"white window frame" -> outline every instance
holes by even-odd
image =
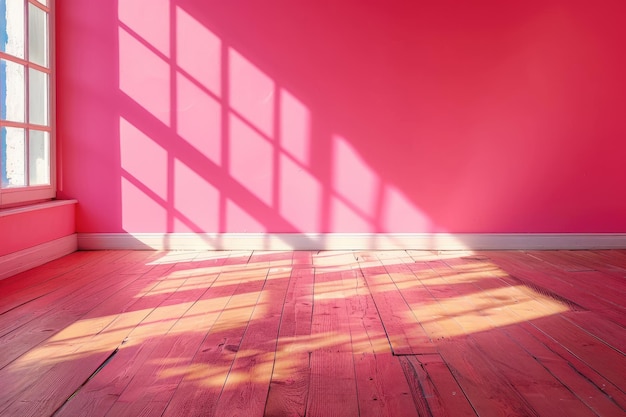
[[[50,143],[49,148],[50,168],[49,177],[50,183],[45,185],[31,185],[20,187],[0,188],[0,208],[30,203],[56,198],[56,136],[55,87],[56,83],[55,76],[55,53],[54,0],[49,0],[40,2],[36,0],[22,0],[24,5],[24,41],[25,55],[24,59],[19,58],[0,51],[0,58],[24,65],[25,71],[25,83],[28,84],[28,69],[32,66],[41,71],[42,67],[28,61],[28,8],[30,3],[48,13],[48,69],[44,72],[48,73],[48,126],[42,129],[40,125],[31,124],[28,119],[28,94],[25,93],[26,106],[25,123],[20,123],[0,120],[0,127],[17,127],[24,128],[26,133],[25,140],[28,141],[28,129],[33,128],[49,132]]]

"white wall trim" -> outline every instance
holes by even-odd
[[[77,250],[77,234],[73,234],[16,252],[5,255],[0,257],[0,280],[35,267],[39,266],[56,259],[69,254]]]
[[[590,249],[626,249],[626,234],[576,234],[572,233],[560,234],[460,234],[426,233],[404,234],[314,233],[272,234],[240,233],[209,233],[203,234],[180,233],[78,233],[78,250],[127,249],[140,250],[375,250],[411,249],[424,250],[525,250]]]

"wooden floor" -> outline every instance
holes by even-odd
[[[344,416],[626,416],[626,251],[608,251],[484,252],[187,252],[109,251],[76,253],[0,282],[0,416]]]

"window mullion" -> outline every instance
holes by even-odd
[[[25,84],[25,120],[27,125],[30,126],[30,65],[29,42],[29,34],[30,30],[29,21],[29,1],[24,2],[24,17],[25,21],[24,28],[24,54],[27,65],[24,76]],[[30,143],[30,128],[26,127],[24,137],[25,142],[24,147],[24,156],[25,182],[26,186],[30,186],[30,149],[29,151]]]

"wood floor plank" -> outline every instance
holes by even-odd
[[[548,263],[556,269],[556,276],[566,282],[570,283],[584,292],[592,291],[596,295],[620,308],[622,300],[626,298],[626,281],[623,277],[619,277],[600,271],[591,268],[573,261],[568,258],[560,251],[529,251],[528,255]],[[604,282],[605,286],[599,287],[595,284],[597,282]]]
[[[572,409],[577,412],[580,412],[578,406],[575,401],[574,402],[572,398],[570,398],[570,404],[572,404]],[[482,286],[481,290],[491,289],[499,287],[497,285],[494,287],[493,283],[488,285],[485,289],[484,282],[481,282]],[[453,277],[455,281],[459,278],[463,279],[461,275],[449,274],[448,275],[448,276]],[[552,381],[551,381],[550,377],[547,377],[546,383],[548,387],[554,382]],[[489,336],[485,344],[487,347],[491,346],[489,343],[492,338],[493,337]],[[472,276],[471,282],[475,285],[477,281],[479,280],[473,277]],[[498,334],[491,331],[489,332],[483,334],[491,335]],[[473,338],[480,337],[481,332],[477,334],[479,335],[476,335],[472,336]],[[527,358],[526,362],[525,360],[521,362],[526,364],[530,363]],[[533,399],[534,397],[532,395],[526,394],[529,398]],[[535,406],[539,407],[542,405],[537,404],[535,404]],[[502,314],[499,314],[498,317],[502,318]],[[472,292],[471,288],[468,288],[468,291]],[[523,313],[520,317],[524,317]],[[451,262],[447,260],[446,262],[450,263]],[[515,302],[519,301],[516,298]],[[514,305],[516,303],[510,303]],[[544,375],[544,378],[546,378],[546,375]],[[567,395],[567,391],[563,391],[566,393]],[[452,278],[449,278],[448,281],[451,279]],[[458,285],[456,287],[458,290]],[[546,405],[544,404],[543,404],[544,407]],[[519,357],[519,353],[518,351],[518,355]],[[461,288],[465,288],[465,285],[464,287]],[[483,308],[480,309],[484,309],[484,306]]]
[[[249,322],[265,281],[260,279],[260,274],[267,276],[268,270],[251,267],[249,271],[244,264],[238,263],[236,268],[232,268],[220,275],[214,285],[225,288],[230,288],[234,291],[227,301],[199,347],[189,366],[185,369],[183,377],[177,389],[164,412],[163,416],[194,415],[215,415],[215,409],[237,353],[240,349],[245,330]],[[243,261],[243,257],[238,257],[238,262]]]
[[[548,335],[545,334],[531,323],[523,323],[519,325],[551,350],[559,355],[564,362],[582,376],[592,382],[595,386],[600,387],[603,392],[622,409],[626,411],[626,396],[624,393],[624,385],[616,386],[608,380],[605,376],[601,374],[571,352],[568,349]],[[623,363],[623,360],[618,363]]]
[[[411,267],[438,304],[438,314],[433,317],[433,323],[424,323],[425,329],[437,325],[442,326],[443,337],[438,340],[493,330],[511,324],[537,316],[520,314],[527,310],[533,310],[537,307],[525,305],[536,301],[500,278],[499,274],[490,264],[468,262],[460,258],[447,258],[436,261],[428,261],[422,264],[416,263]],[[516,306],[517,314],[506,314],[505,308],[512,305]],[[416,309],[424,312],[424,307],[417,305]],[[456,323],[456,327],[446,323],[449,321]],[[433,306],[428,306],[428,311],[433,310]]]
[[[309,351],[307,342],[310,338],[313,309],[313,292],[314,270],[309,256],[294,257],[294,264],[281,317],[274,368],[272,374],[264,415],[268,417],[297,416],[305,416],[309,385]]]
[[[579,327],[561,317],[555,316],[533,320],[532,326],[546,335],[562,346],[617,387],[626,387],[626,362],[624,359],[624,355],[608,346]]]
[[[469,336],[452,340],[440,344],[439,349],[442,357],[450,369],[456,380],[476,412],[480,416],[527,416],[538,417],[539,415],[519,393],[507,378],[500,373],[478,348],[475,341]]]
[[[598,368],[604,376],[610,363],[616,364],[615,372],[608,374],[617,379],[624,370],[624,355],[603,343],[591,333],[576,325],[576,321],[582,322],[584,317],[588,317],[591,323],[595,322],[599,325],[595,332],[599,334],[606,334],[607,339],[612,340],[616,343],[623,344],[624,334],[623,329],[609,321],[593,320],[596,315],[591,312],[571,311],[567,308],[559,308],[559,300],[553,300],[527,288],[515,287],[516,290],[530,296],[531,300],[525,300],[524,296],[516,296],[515,303],[509,303],[495,316],[491,316],[496,323],[501,320],[513,322],[515,314],[520,318],[519,322],[526,326],[532,323],[532,329],[544,331],[544,336],[548,334],[556,346],[563,347],[568,353],[572,349],[576,356],[582,360],[587,360],[591,368]],[[576,390],[585,385],[583,380],[592,377],[585,367],[579,366],[580,370],[576,375],[578,379],[564,381],[560,383],[581,398],[585,395]],[[522,327],[514,326],[498,326],[510,335],[515,334],[528,344],[529,339]],[[495,300],[495,288],[482,288],[482,293],[486,295],[490,293]],[[531,368],[534,363],[532,360],[518,360],[525,365],[525,370]],[[492,333],[489,334],[484,346],[491,348]],[[501,349],[498,351],[510,351],[516,348],[513,344],[509,349]],[[528,309],[522,305],[527,303],[533,315],[529,316]],[[482,280],[473,280],[474,284],[480,287]],[[458,266],[464,264],[458,260],[452,263]],[[499,298],[506,294],[499,291]],[[519,358],[523,356],[519,352],[515,357]],[[573,415],[574,411],[569,411],[566,415]],[[484,337],[480,334],[472,337]],[[538,357],[533,353],[533,359]],[[521,371],[516,374],[524,375]],[[560,303],[566,307],[567,303]],[[535,380],[541,380],[538,376]]]
[[[102,316],[102,312],[109,309],[108,303],[119,304],[119,300],[112,296],[101,301],[82,300],[82,308],[93,309],[94,313],[84,315],[72,325],[56,332],[45,342],[35,347],[1,370],[0,375],[5,375],[10,382],[2,394],[2,404],[6,407],[5,412],[10,415],[33,416],[47,415],[61,405],[89,376],[121,342],[121,338],[101,346],[92,340],[103,332],[110,322],[115,321],[115,316]],[[127,279],[134,281],[140,279],[138,276],[126,275]],[[126,334],[130,331],[126,327]]]
[[[568,387],[564,386],[531,355],[505,334],[501,330],[488,332],[473,334],[471,339],[475,340],[478,348],[498,371],[499,375],[505,377],[527,403],[541,416],[554,416],[558,415],[584,417],[593,417],[595,413],[569,391]]]
[[[350,329],[354,359],[356,381],[360,415],[361,417],[380,416],[394,416],[401,415],[407,417],[420,416],[410,394],[410,387],[404,376],[403,370],[398,358],[394,356],[369,290],[360,271],[352,270],[341,274],[346,289],[353,288],[343,293],[346,299],[350,323]]]
[[[420,417],[448,416],[440,397],[435,397],[436,391],[433,384],[419,362],[414,361],[417,355],[403,355],[398,357],[398,361],[403,369],[416,410]]]
[[[0,360],[0,369],[25,352],[36,347],[40,343],[47,339],[73,322],[81,318],[84,314],[134,281],[138,276],[125,276],[121,279],[114,279],[122,266],[81,270],[72,285],[64,284],[62,290],[54,291],[47,296],[41,297],[8,312],[0,316],[0,324],[2,331],[0,338],[7,345]]]
[[[411,308],[398,290],[394,281],[382,261],[371,261],[366,263],[360,263],[361,270],[382,321],[394,354],[398,355],[407,354],[432,353],[436,352],[436,348],[420,323],[419,319],[413,313]]]
[[[563,312],[562,316],[616,351],[622,355],[626,355],[626,329],[610,321],[605,320],[596,313],[587,311],[573,311],[564,313]]]
[[[604,264],[613,266],[622,269],[626,269],[626,250],[614,249],[616,250],[600,250],[590,251],[593,255],[598,257],[598,259],[601,259]]]
[[[100,269],[96,272],[91,270],[81,272],[81,277],[76,279],[76,285],[66,285],[74,292],[60,291],[52,292],[53,296],[40,298],[0,316],[0,324],[5,332],[0,338],[7,346],[0,360],[0,369],[6,366],[17,358],[74,322],[79,320],[94,307],[117,293],[137,279],[140,275],[120,275],[116,267]]]
[[[0,305],[6,308],[0,315],[0,386],[0,415],[17,416],[236,415],[297,416],[476,416],[523,415],[614,416],[626,414],[626,328],[625,323],[626,251],[528,251],[444,252],[400,251],[253,251],[186,251],[174,252],[110,251],[77,253],[0,282]]]
[[[487,255],[500,267],[504,270],[517,278],[537,287],[539,289],[544,289],[550,292],[592,311],[596,312],[614,321],[622,326],[626,326],[626,306],[614,304],[599,297],[592,291],[586,290],[584,291],[575,287],[570,283],[556,277],[553,270],[548,273],[541,270],[541,266],[532,261],[527,255],[514,252],[487,252]]]
[[[90,268],[86,270],[79,268],[73,269],[52,282],[46,281],[44,289],[36,289],[33,294],[18,294],[19,298],[23,296],[26,302],[21,302],[0,314],[0,323],[1,335],[5,335],[29,322],[42,316],[52,310],[62,302],[74,299],[86,289],[90,291],[96,291],[106,286],[115,284],[114,280],[101,280],[101,278],[121,269],[123,265],[109,265],[104,268]],[[108,253],[108,259],[112,260],[124,254]],[[5,294],[7,299],[12,299],[11,291],[7,290]]]
[[[542,343],[520,326],[503,330],[505,334],[516,342],[527,351],[579,399],[583,403],[591,410],[599,416],[607,417],[620,415],[625,411],[618,404],[590,379],[586,377],[576,370],[572,364],[564,360],[558,354]]]
[[[45,295],[52,291],[57,290],[63,287],[62,280],[74,270],[81,268],[88,263],[95,262],[99,257],[110,256],[110,252],[100,251],[98,252],[76,252],[43,265],[2,280],[0,280],[0,294],[4,294],[0,299],[0,314],[4,313],[20,305]],[[122,252],[117,256],[123,256]]]
[[[215,410],[215,415],[226,416],[262,416],[264,411],[275,358],[280,320],[291,275],[289,268],[279,267],[269,268],[266,282],[261,292],[226,381]]]
[[[456,272],[450,265],[454,265],[461,270],[472,270],[472,264],[456,259],[434,264],[434,269],[450,287],[445,294],[457,302],[463,298],[464,310],[468,312],[457,319],[465,326],[470,338],[498,370],[498,374],[504,374],[510,385],[529,406],[540,415],[575,415],[581,413],[580,415],[592,415],[588,409],[586,414],[581,411],[580,402],[572,396],[567,388],[555,384],[554,377],[535,363],[533,358],[499,331],[504,323],[509,328],[518,319],[514,316],[506,317],[498,298],[488,296],[490,291],[498,291],[498,286],[488,274],[484,276],[465,275]],[[558,394],[564,401],[557,404],[566,409],[553,408],[553,403],[542,394],[551,390],[558,390]],[[503,322],[487,312],[494,309],[500,310],[498,316],[504,318]],[[518,365],[524,363],[524,369],[510,369],[507,367]],[[534,372],[525,379],[525,372]],[[513,356],[520,361],[509,361]],[[475,283],[481,281],[483,288]],[[471,401],[477,398],[469,396]],[[474,318],[477,312],[479,317]]]
[[[216,311],[211,304],[214,294],[210,290],[218,276],[211,275],[207,276],[195,276],[184,281],[183,285],[158,308],[174,307],[168,313],[148,319],[156,324],[161,330],[155,328],[143,334],[148,338],[141,342],[141,346],[134,356],[128,355],[137,368],[132,374],[133,376],[123,390],[107,414],[113,416],[129,416],[142,415],[155,403],[168,403],[182,380],[184,372],[205,336],[206,327],[213,324]],[[133,338],[139,336],[131,333],[128,338],[130,344]],[[125,359],[120,354],[119,361],[122,367]],[[168,321],[173,321],[169,328],[162,325]],[[209,308],[214,314],[204,315]],[[132,345],[128,349],[132,351]],[[117,355],[114,361],[118,360]]]
[[[429,266],[428,262],[407,262],[386,267],[404,299],[410,307],[415,317],[417,318],[431,340],[435,345],[441,341],[464,334],[464,329],[455,319],[454,315],[450,314],[440,302],[436,295],[441,293],[440,289],[448,285],[443,283],[440,276]],[[413,352],[422,354],[429,353],[438,353],[434,351]],[[431,254],[429,260],[433,259]]]
[[[332,272],[327,271],[315,274],[313,318],[311,330],[311,340],[313,344],[311,350],[310,387],[306,415],[311,417],[322,416],[359,416],[359,411],[355,378],[354,359],[352,348],[347,307],[343,293],[344,289],[341,276],[343,267],[339,265],[335,268],[331,268]]]
[[[600,271],[619,279],[623,283],[626,277],[626,264],[622,267],[615,265],[611,263],[612,260],[610,254],[614,251],[603,251],[601,252],[577,250],[575,251],[564,251],[562,255],[572,261],[580,265],[584,268]]]
[[[430,391],[426,398],[430,406],[431,410],[437,410],[433,403],[437,403],[441,411],[437,412],[433,411],[433,416],[475,416],[476,414],[468,399],[440,355],[421,355],[409,357],[416,369],[418,364],[422,366],[428,379],[432,382],[434,389]]]
[[[408,355],[400,358],[408,380],[411,385],[414,397],[420,396],[424,398],[416,398],[416,402],[420,416],[447,417],[473,417],[477,415],[463,391],[439,354],[429,354],[425,355]]]
[[[539,259],[545,262],[560,270],[568,272],[577,272],[594,271],[595,269],[591,268],[587,263],[576,260],[576,258],[567,255],[569,253],[574,251],[540,251],[525,251],[525,253],[532,257]]]
[[[119,303],[116,307],[118,314],[108,315],[110,307],[104,304],[103,309],[95,310],[89,314],[95,317],[99,313],[113,318],[109,324],[89,341],[81,350],[87,351],[113,352],[117,349],[124,349],[129,336],[136,327],[148,322],[150,314],[162,304],[171,294],[174,289],[167,279],[168,273],[172,269],[172,265],[158,265],[128,290],[129,294],[135,294],[135,298],[130,296],[124,304]],[[91,377],[57,413],[58,416],[88,416],[93,417],[105,415],[127,385],[129,380],[133,377],[132,373],[135,365],[133,363],[127,371],[116,366],[108,367],[108,365],[95,375]]]
[[[421,416],[411,394],[411,388],[406,379],[399,361],[399,357],[395,356],[390,352],[384,353],[359,352],[355,357],[355,370],[357,386],[357,393],[359,404],[359,416],[386,416],[390,417],[399,416]]]
[[[493,328],[501,329],[519,323],[532,321],[537,319],[555,316],[564,317],[568,314],[578,313],[581,311],[574,311],[567,300],[557,299],[534,289],[511,277],[498,268],[491,264],[458,258],[444,261],[457,273],[450,276],[449,281],[466,282],[475,288],[474,292],[476,296],[471,298],[472,303],[477,311],[492,324]],[[474,271],[470,275],[463,274],[462,271]],[[476,268],[475,263],[481,267]]]

